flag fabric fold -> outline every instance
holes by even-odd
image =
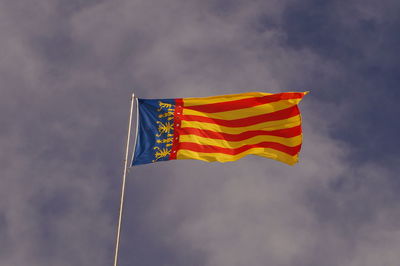
[[[180,159],[195,159],[210,162],[216,161],[221,162],[234,161],[251,154],[277,160],[292,165],[297,163],[302,141],[301,115],[297,105],[308,92],[289,92],[272,94],[259,92],[196,98],[158,99],[137,99],[139,115],[137,137],[132,165],[137,165],[161,161]]]

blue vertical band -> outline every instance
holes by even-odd
[[[158,161],[162,161],[169,160],[170,151],[172,146],[173,134],[175,103],[175,99],[138,99],[139,121],[135,151],[131,166],[150,163]]]

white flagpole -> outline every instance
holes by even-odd
[[[122,181],[121,196],[120,201],[119,216],[117,229],[116,244],[115,249],[114,266],[117,266],[118,261],[119,247],[120,238],[121,226],[123,209],[124,201],[125,188],[126,180],[128,165],[129,141],[130,142],[131,129],[132,117],[134,100],[135,98],[133,92],[131,99],[131,103],[129,121],[128,132],[126,144],[126,148],[124,164],[124,168]]]

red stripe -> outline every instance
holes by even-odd
[[[202,145],[190,142],[181,142],[179,149],[183,149],[190,150],[195,152],[212,153],[221,153],[229,155],[234,155],[239,154],[248,150],[252,148],[270,148],[278,151],[283,152],[292,156],[298,154],[301,148],[301,145],[295,146],[296,147],[291,147],[281,144],[274,142],[262,142],[257,144],[251,145],[245,145],[235,149],[231,148],[222,148],[217,146],[211,145]]]
[[[238,119],[231,120],[217,119],[208,117],[193,115],[183,115],[183,120],[189,121],[193,121],[209,123],[217,124],[222,126],[231,127],[244,127],[270,121],[286,119],[297,115],[300,113],[296,104],[295,106],[274,112],[265,114]]]
[[[263,135],[274,136],[288,138],[294,137],[300,135],[302,132],[301,126],[297,126],[295,127],[271,131],[259,130],[248,131],[238,134],[232,134],[220,132],[217,132],[209,130],[202,130],[195,128],[180,128],[180,135],[196,135],[202,137],[216,139],[223,139],[227,141],[240,141],[251,138],[256,136]]]
[[[281,93],[277,94],[269,95],[266,96],[249,98],[231,101],[216,103],[208,104],[193,106],[183,107],[193,110],[210,113],[228,111],[246,108],[283,100],[296,99],[300,99],[305,95],[302,93]]]

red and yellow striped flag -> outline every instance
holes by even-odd
[[[273,94],[267,93],[256,92],[200,98],[161,99],[152,100],[138,99],[139,109],[139,133],[132,165],[164,160],[183,159],[195,159],[210,162],[214,161],[223,162],[235,161],[247,155],[251,154],[273,159],[292,165],[298,162],[298,156],[301,148],[302,140],[301,118],[298,104],[307,92],[290,92]],[[151,120],[155,129],[154,138],[149,137]],[[153,114],[154,120],[149,119],[149,114]]]

